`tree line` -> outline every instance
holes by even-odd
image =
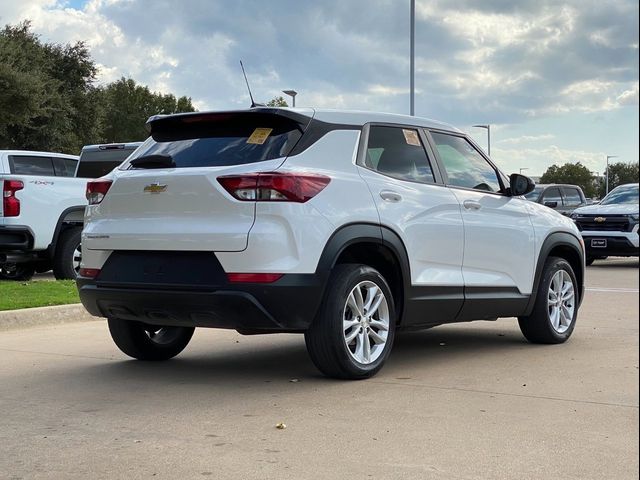
[[[596,198],[601,198],[605,196],[606,192],[606,183],[605,179],[596,176],[585,166],[579,162],[575,163],[567,163],[561,166],[555,165],[550,166],[540,178],[540,184],[558,183],[563,184],[571,184],[580,186],[587,197]],[[637,183],[639,176],[639,162],[631,163],[617,162],[609,164],[609,191],[617,186],[629,183]]]
[[[190,97],[153,92],[129,77],[104,85],[95,84],[98,70],[85,43],[66,44],[44,43],[31,29],[29,21],[13,26],[8,24],[0,33],[0,149],[17,149],[51,151],[78,154],[83,145],[144,140],[148,135],[144,124],[150,115],[195,111]]]

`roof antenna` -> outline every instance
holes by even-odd
[[[243,63],[241,59],[240,62],[241,67],[247,87],[248,91],[251,101],[251,108],[253,108],[257,106],[264,106],[263,104],[259,104],[254,101],[250,87],[247,78]]]

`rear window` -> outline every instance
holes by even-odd
[[[141,146],[131,159],[152,155],[170,156],[177,168],[225,166],[247,164],[270,160],[287,156],[302,136],[304,126],[293,120],[278,115],[248,112],[237,113],[206,115],[199,116],[169,117],[152,124],[152,141]]]
[[[113,146],[109,146],[103,148],[87,150],[82,151],[78,165],[76,177],[85,178],[98,178],[105,175],[122,164],[137,147]]]

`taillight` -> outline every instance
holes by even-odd
[[[218,177],[218,182],[235,198],[242,201],[294,202],[303,203],[311,199],[326,187],[330,181],[329,177],[317,174],[275,173],[248,173],[250,174],[231,175]]]
[[[112,184],[112,180],[103,180],[100,179],[96,180],[87,182],[86,193],[86,197],[88,201],[89,205],[95,205],[101,203],[108,191]]]
[[[284,274],[270,273],[227,273],[227,278],[230,283],[272,283],[276,281],[281,278]]]
[[[3,183],[3,217],[15,217],[20,215],[20,200],[15,195],[16,192],[24,188],[23,182],[18,180],[5,180]]]

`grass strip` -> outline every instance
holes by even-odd
[[[68,280],[50,281],[42,280],[40,281],[21,282],[19,281],[0,281],[0,311],[37,307],[59,305],[72,304],[80,302],[76,286],[74,280]]]

